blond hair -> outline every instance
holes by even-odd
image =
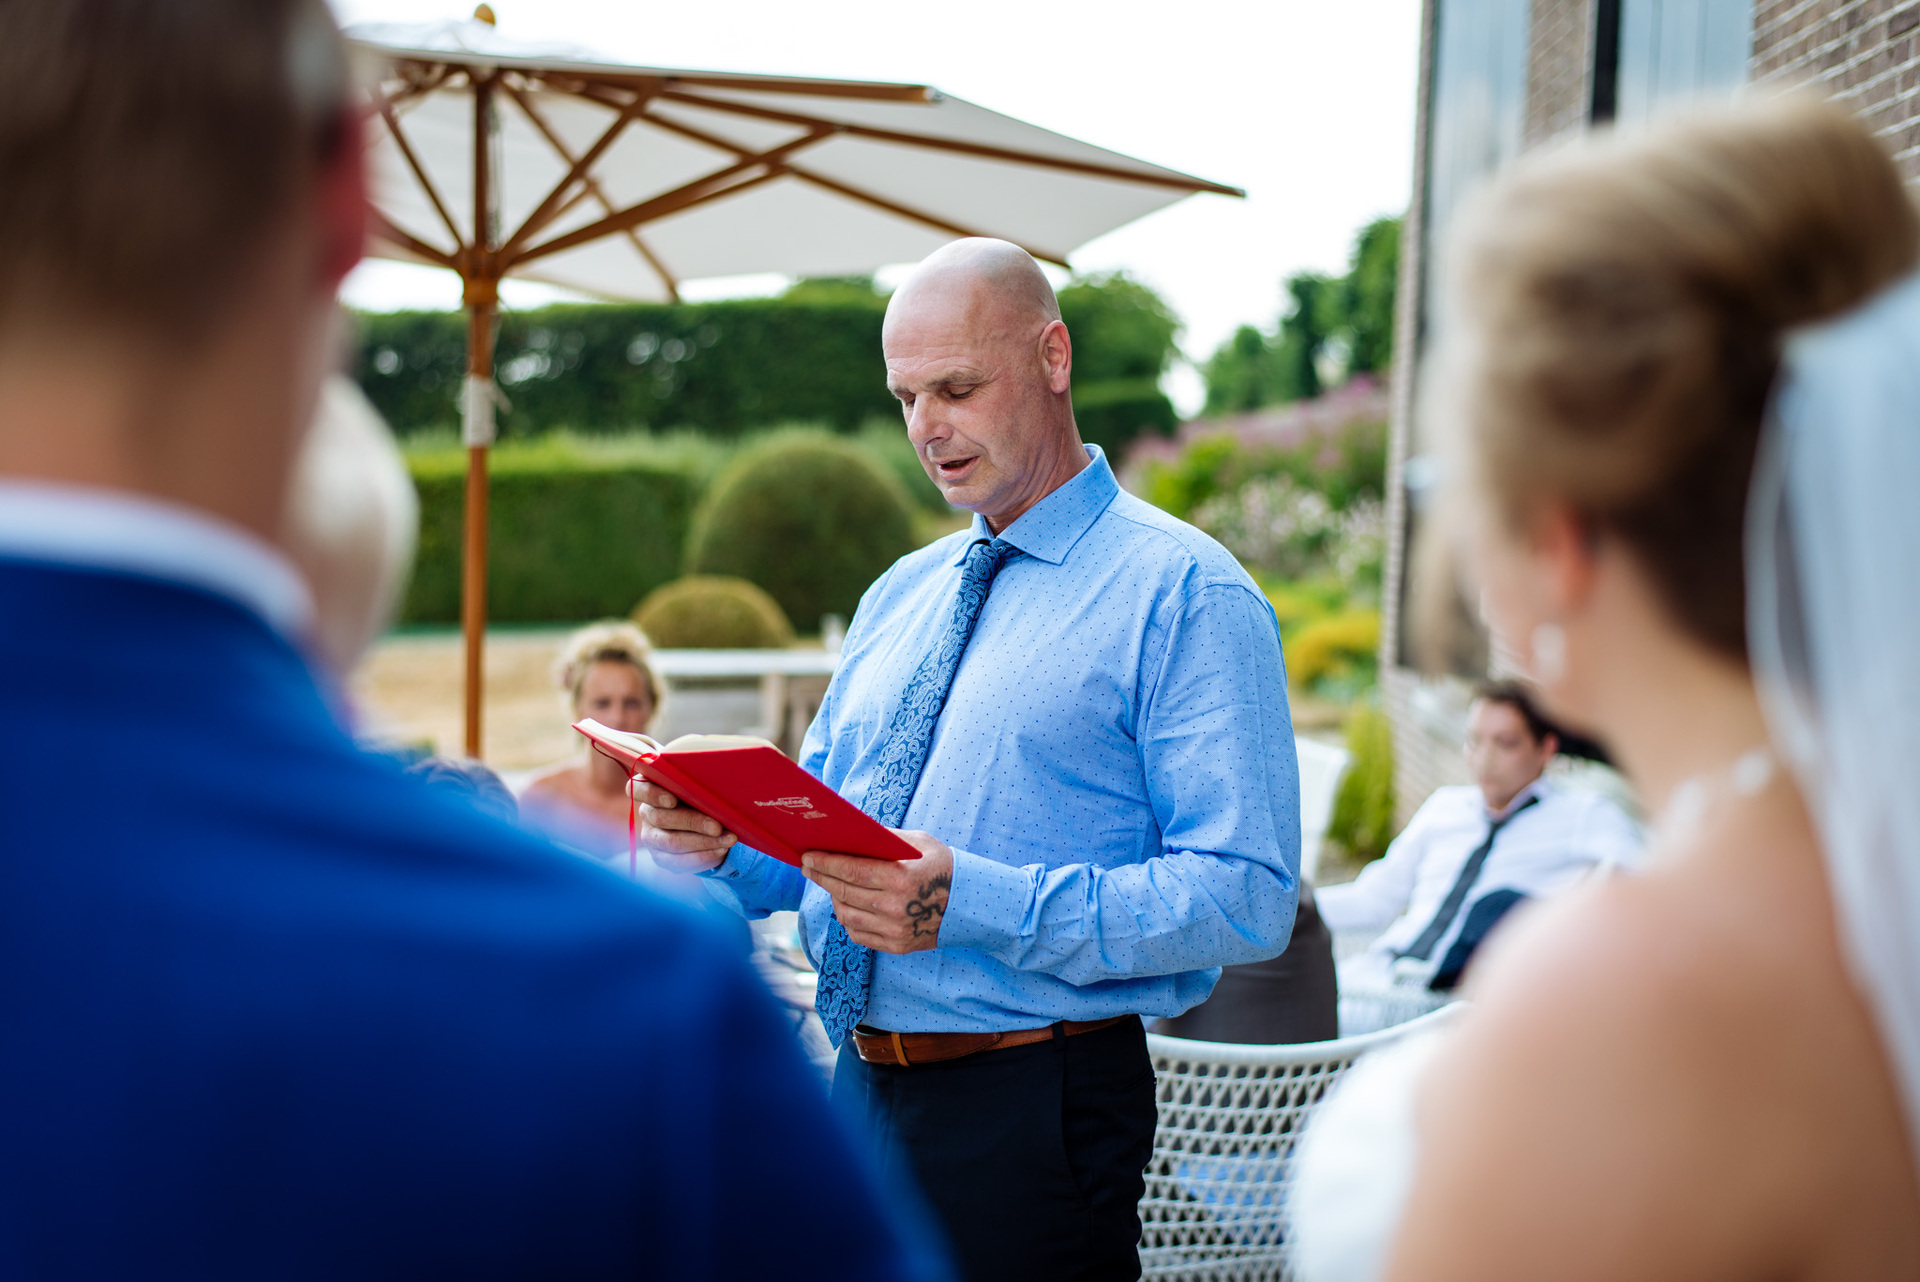
[[[1750,473],[1784,338],[1792,329],[1848,311],[1913,268],[1920,239],[1914,206],[1889,156],[1860,123],[1837,107],[1808,98],[1790,98],[1695,117],[1638,138],[1600,140],[1522,164],[1464,213],[1449,244],[1451,275],[1428,406],[1472,495],[1516,527],[1544,502],[1566,503],[1591,531],[1618,538],[1647,572],[1675,623],[1722,654],[1746,655],[1742,525]]]
[[[635,668],[642,676],[657,714],[663,702],[664,691],[652,664],[652,646],[645,634],[630,622],[609,619],[592,624],[573,632],[563,645],[552,670],[556,685],[567,697],[570,707],[577,705],[583,683],[593,665],[600,662],[624,662]]]

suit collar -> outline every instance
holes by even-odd
[[[283,554],[251,533],[197,509],[130,492],[0,477],[0,558],[120,573],[186,585],[237,602],[290,641],[304,636],[312,621],[313,603],[305,582]]]

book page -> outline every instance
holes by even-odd
[[[755,747],[778,747],[770,741],[763,738],[741,735],[690,734],[677,737],[659,750],[669,752],[698,752],[728,750]]]
[[[580,722],[576,728],[592,727],[592,733],[589,737],[598,737],[636,754],[647,753],[656,753],[663,750],[659,742],[644,734],[615,730],[587,717]]]

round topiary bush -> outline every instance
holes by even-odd
[[[745,449],[714,481],[694,514],[688,538],[687,569],[690,574],[729,575],[747,579],[766,590],[801,629],[813,631],[827,613],[851,617],[862,593],[895,559],[914,548],[911,502],[897,478],[856,445],[823,433],[786,433]]]
[[[793,642],[793,630],[777,602],[763,590],[744,579],[718,576],[692,576],[673,581],[654,590],[632,611],[632,619],[658,648],[730,649],[739,648],[784,648]]]

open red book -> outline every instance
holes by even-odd
[[[745,736],[685,735],[663,746],[648,736],[613,730],[588,717],[573,724],[600,752],[618,762],[632,775],[638,775],[670,791],[688,805],[720,821],[745,844],[797,867],[804,851],[817,850],[895,860],[917,859],[918,851],[800,767],[766,740]]]

